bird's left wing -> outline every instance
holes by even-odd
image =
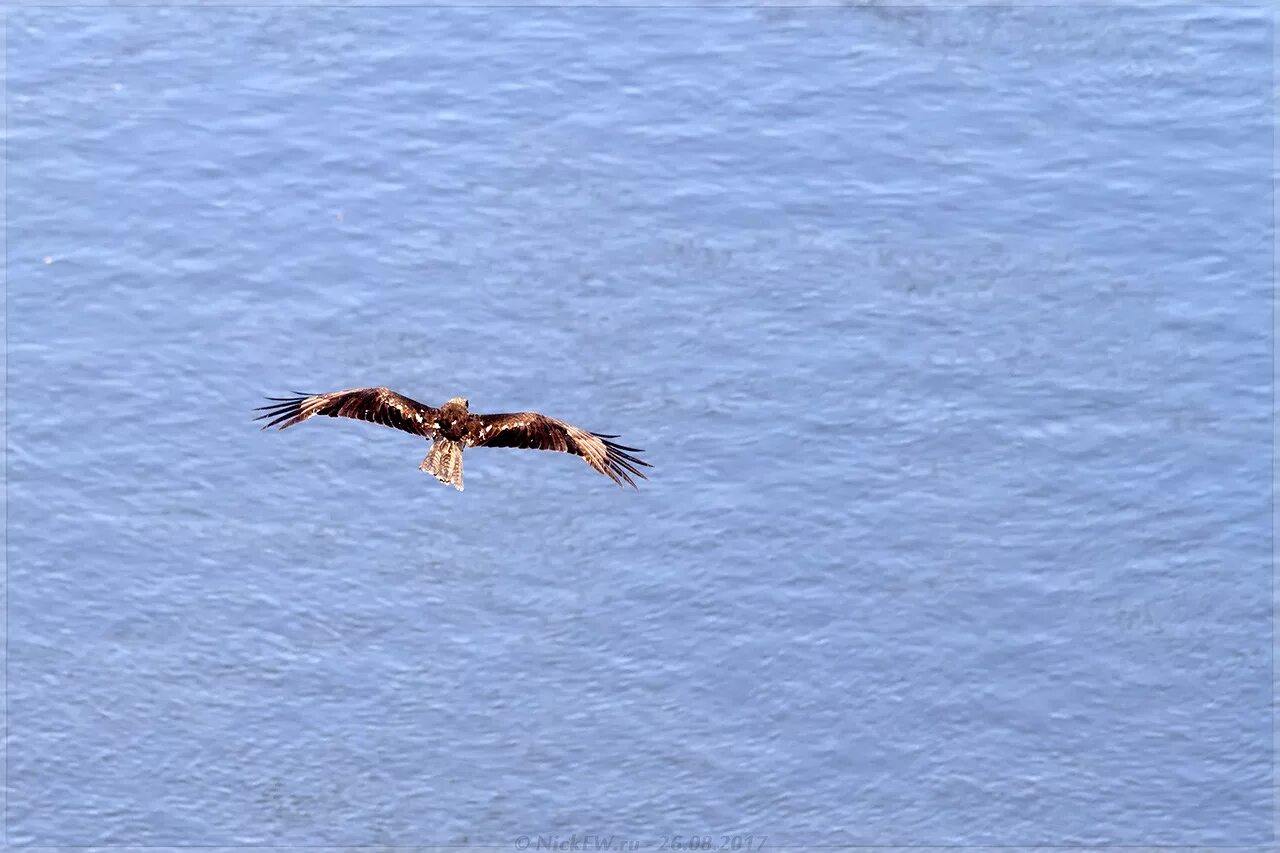
[[[350,389],[315,395],[300,395],[289,398],[266,398],[275,402],[257,409],[266,412],[254,420],[270,419],[263,429],[274,426],[284,429],[316,415],[353,418],[380,424],[414,434],[429,437],[433,436],[439,410],[406,397],[385,387]]]
[[[616,444],[610,440],[618,436],[592,433],[553,418],[534,412],[474,415],[473,422],[476,426],[466,440],[469,445],[476,446],[527,448],[571,453],[583,457],[594,469],[607,476],[620,485],[624,482],[636,487],[631,475],[648,479],[636,466],[653,467],[632,454],[643,452],[639,449]]]

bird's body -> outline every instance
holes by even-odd
[[[646,477],[636,466],[652,467],[632,454],[642,451],[611,442],[616,436],[591,433],[540,413],[471,414],[466,398],[453,397],[439,407],[427,406],[381,386],[286,398],[267,398],[274,403],[258,408],[266,413],[255,419],[270,419],[265,427],[287,428],[318,414],[333,417],[347,417],[378,423],[434,441],[431,450],[418,467],[462,491],[462,454],[466,447],[478,446],[530,448],[566,452],[581,456],[595,469],[619,484],[636,485],[631,476]]]
[[[468,401],[463,398],[451,398],[441,407],[437,416],[437,421],[440,425],[439,430],[441,436],[454,441],[462,441],[475,429],[470,421],[477,416],[471,415],[468,409]]]

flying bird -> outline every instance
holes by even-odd
[[[255,409],[266,412],[253,420],[270,419],[263,429],[275,426],[282,430],[316,415],[359,419],[398,429],[434,441],[430,450],[418,468],[463,491],[462,460],[464,448],[477,446],[527,448],[564,452],[582,456],[589,465],[618,484],[636,486],[633,476],[648,479],[636,466],[653,467],[633,454],[644,451],[610,441],[619,436],[593,433],[537,412],[474,414],[468,411],[468,399],[454,396],[438,408],[420,403],[383,386],[308,395],[295,392],[296,396],[287,398],[266,397],[272,404]]]

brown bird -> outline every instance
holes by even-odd
[[[466,398],[453,397],[438,408],[423,404],[383,387],[374,387],[311,395],[299,394],[289,398],[265,398],[274,402],[255,410],[266,412],[254,420],[270,419],[263,429],[276,425],[282,430],[316,415],[353,418],[377,423],[433,440],[433,446],[418,468],[463,491],[462,454],[466,447],[476,446],[528,448],[572,453],[584,458],[589,465],[621,486],[624,482],[636,488],[633,476],[648,479],[636,466],[653,467],[632,454],[644,451],[612,442],[616,435],[595,434],[537,412],[470,414]]]

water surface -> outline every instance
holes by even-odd
[[[610,834],[656,847],[664,836],[768,835],[774,844],[1263,844],[1271,840],[1272,27],[1259,10],[877,9],[25,9],[8,13],[8,839],[21,844],[510,844],[518,835]],[[426,444],[364,423],[327,421],[261,434],[248,419],[261,395],[382,384],[432,404],[460,393],[479,411],[541,410],[645,448],[656,469],[638,492],[622,491],[567,455],[470,450],[462,494],[415,470]]]

